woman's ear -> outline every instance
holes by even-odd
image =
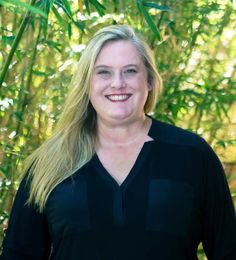
[[[148,82],[148,91],[151,91],[152,89],[151,83],[150,85]]]

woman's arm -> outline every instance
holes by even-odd
[[[211,148],[207,146],[204,157],[205,165],[205,175],[204,192],[205,196],[204,207],[203,239],[203,246],[206,254],[209,260],[214,259],[221,260],[229,260],[236,259],[236,219],[235,212],[230,193],[224,171],[221,164],[219,160]]]
[[[26,203],[28,196],[29,191],[28,184],[26,184],[26,176],[21,183],[16,196],[11,213],[8,228],[6,234],[3,241],[2,250],[1,260],[11,260],[15,259],[20,260],[40,260],[38,259],[44,260],[49,258],[50,253],[51,249],[51,245],[49,233],[46,218],[44,214],[40,213],[34,208],[32,206],[28,206]]]

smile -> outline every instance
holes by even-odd
[[[131,94],[113,94],[111,95],[106,95],[106,98],[113,102],[122,101],[124,101],[128,100],[131,96]]]

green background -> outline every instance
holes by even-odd
[[[75,70],[80,56],[88,40],[96,31],[104,26],[114,24],[129,24],[142,35],[154,51],[158,69],[164,81],[164,91],[155,108],[154,116],[159,119],[179,126],[194,132],[204,137],[217,153],[224,165],[234,202],[236,195],[236,60],[236,2],[227,0],[197,1],[180,0],[174,1],[108,0],[79,0],[75,1],[65,0],[40,0],[36,1],[0,0],[0,136],[0,243],[3,235],[2,230],[7,227],[8,218],[16,190],[19,184],[24,158],[50,136],[63,106],[71,76]],[[199,258],[204,259],[203,251],[199,246]]]

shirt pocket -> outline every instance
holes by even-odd
[[[193,188],[191,185],[181,182],[173,180],[165,179],[154,179],[149,182],[148,205],[146,227],[147,231],[153,231],[166,232],[174,235],[183,236],[187,234],[190,221],[193,204],[193,197],[194,195]]]

